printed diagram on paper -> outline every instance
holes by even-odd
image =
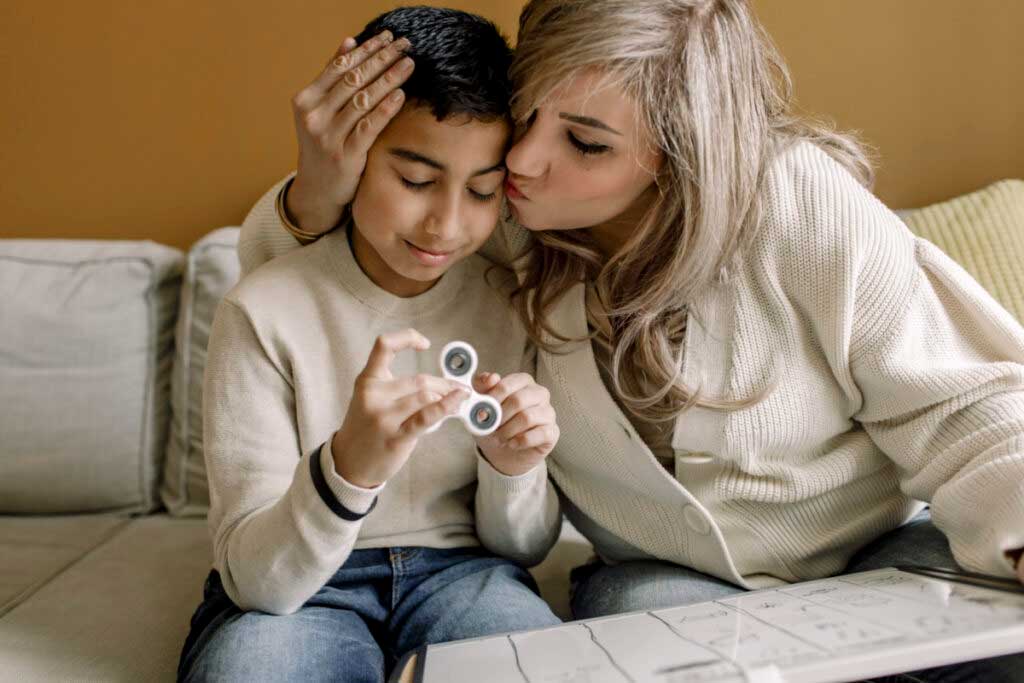
[[[994,642],[1024,643],[1024,596],[884,569],[744,594],[690,606],[577,622],[553,628],[433,646],[427,649],[422,680],[426,683],[454,683],[485,680],[496,683],[643,682],[685,683],[696,682],[819,680],[812,671],[842,667],[847,679],[857,675],[858,667],[885,659],[899,671],[925,667],[930,658],[949,658],[951,652],[961,652],[960,661],[985,656]]]

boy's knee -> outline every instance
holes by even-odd
[[[256,612],[247,612],[221,625],[205,642],[198,643],[187,672],[182,672],[185,681],[226,680],[300,680],[305,683],[320,680],[340,680],[364,683],[383,683],[385,665],[383,652],[373,639],[359,632],[347,633],[343,622],[335,622],[333,631],[326,632],[316,624],[298,615],[274,616]]]

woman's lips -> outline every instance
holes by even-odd
[[[528,198],[515,184],[510,178],[506,178],[505,187],[505,193],[507,198],[514,201],[517,200],[528,200]]]

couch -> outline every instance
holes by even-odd
[[[237,228],[220,228],[184,252],[148,241],[0,240],[0,502],[0,681],[100,680],[105,681],[158,681],[174,679],[178,656],[212,559],[205,519],[208,497],[202,456],[201,383],[210,324],[217,302],[238,278]],[[952,254],[1019,320],[1024,316],[1024,297],[1019,264],[1024,263],[1024,181],[1003,181],[971,195],[903,215],[908,225]],[[590,557],[592,548],[568,525],[555,549],[533,572],[545,597],[562,616],[567,616],[567,570]]]

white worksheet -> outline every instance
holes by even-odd
[[[418,669],[422,683],[647,683],[733,682],[788,683],[823,683],[851,680],[1024,651],[1024,594],[993,590],[890,569],[883,569],[743,594],[697,605],[573,622],[557,627],[429,646]]]

